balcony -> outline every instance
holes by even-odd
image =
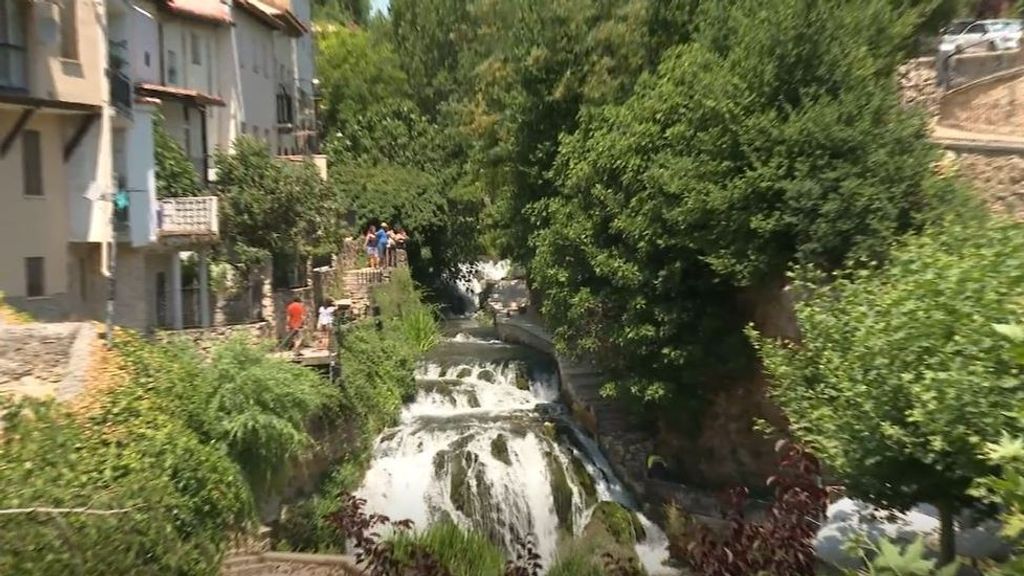
[[[219,235],[218,198],[212,196],[202,197],[168,198],[160,200],[160,208],[158,218],[159,231],[161,240],[186,244],[206,243],[215,242]]]
[[[7,43],[0,43],[0,90],[11,91],[27,91],[28,87],[26,68],[27,58],[27,50],[25,46]]]

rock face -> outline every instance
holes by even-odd
[[[593,557],[600,561],[608,555],[611,562],[615,562],[623,569],[614,573],[632,576],[639,576],[645,573],[640,564],[635,547],[636,543],[644,538],[643,528],[634,514],[617,503],[605,501],[598,503],[582,533],[582,543],[593,548]]]
[[[1024,155],[992,152],[947,152],[947,160],[987,203],[995,212],[1008,215],[1018,219],[1024,219]]]

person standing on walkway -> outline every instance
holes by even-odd
[[[327,350],[330,339],[330,333],[334,326],[334,315],[337,308],[335,303],[329,300],[325,300],[318,309],[317,329],[319,336],[319,347]]]
[[[387,254],[389,238],[388,231],[388,225],[385,221],[376,232],[379,267],[384,268],[387,266]]]
[[[300,296],[295,296],[293,300],[286,309],[286,318],[288,333],[288,337],[286,341],[286,345],[290,346],[291,350],[297,354],[302,342],[302,337],[301,332],[304,326],[306,317],[306,310],[304,305]]]
[[[377,246],[377,241],[376,226],[370,225],[365,236],[366,253],[368,257],[370,268],[377,268],[377,257],[378,253]]]

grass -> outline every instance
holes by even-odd
[[[4,302],[4,296],[3,292],[0,292],[0,324],[25,324],[35,322],[34,318],[28,314],[17,310]]]
[[[407,558],[415,548],[424,549],[436,557],[440,564],[448,569],[453,576],[500,576],[503,572],[505,560],[502,552],[484,536],[478,533],[463,529],[451,522],[441,522],[419,532],[400,534],[394,540],[396,553],[399,558]]]

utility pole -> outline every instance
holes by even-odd
[[[119,177],[119,182],[116,190],[107,195],[111,203],[110,220],[111,241],[110,239],[107,285],[107,295],[105,315],[106,331],[106,339],[108,348],[113,348],[113,329],[116,293],[116,266],[118,234],[117,217],[118,210],[127,210],[129,205],[128,191],[121,184]]]
[[[117,230],[118,190],[109,194],[111,203],[110,216],[110,229],[111,235],[108,256],[107,296],[105,317],[106,323],[106,339],[108,348],[113,348],[113,325],[115,294],[115,283],[117,240]]]

